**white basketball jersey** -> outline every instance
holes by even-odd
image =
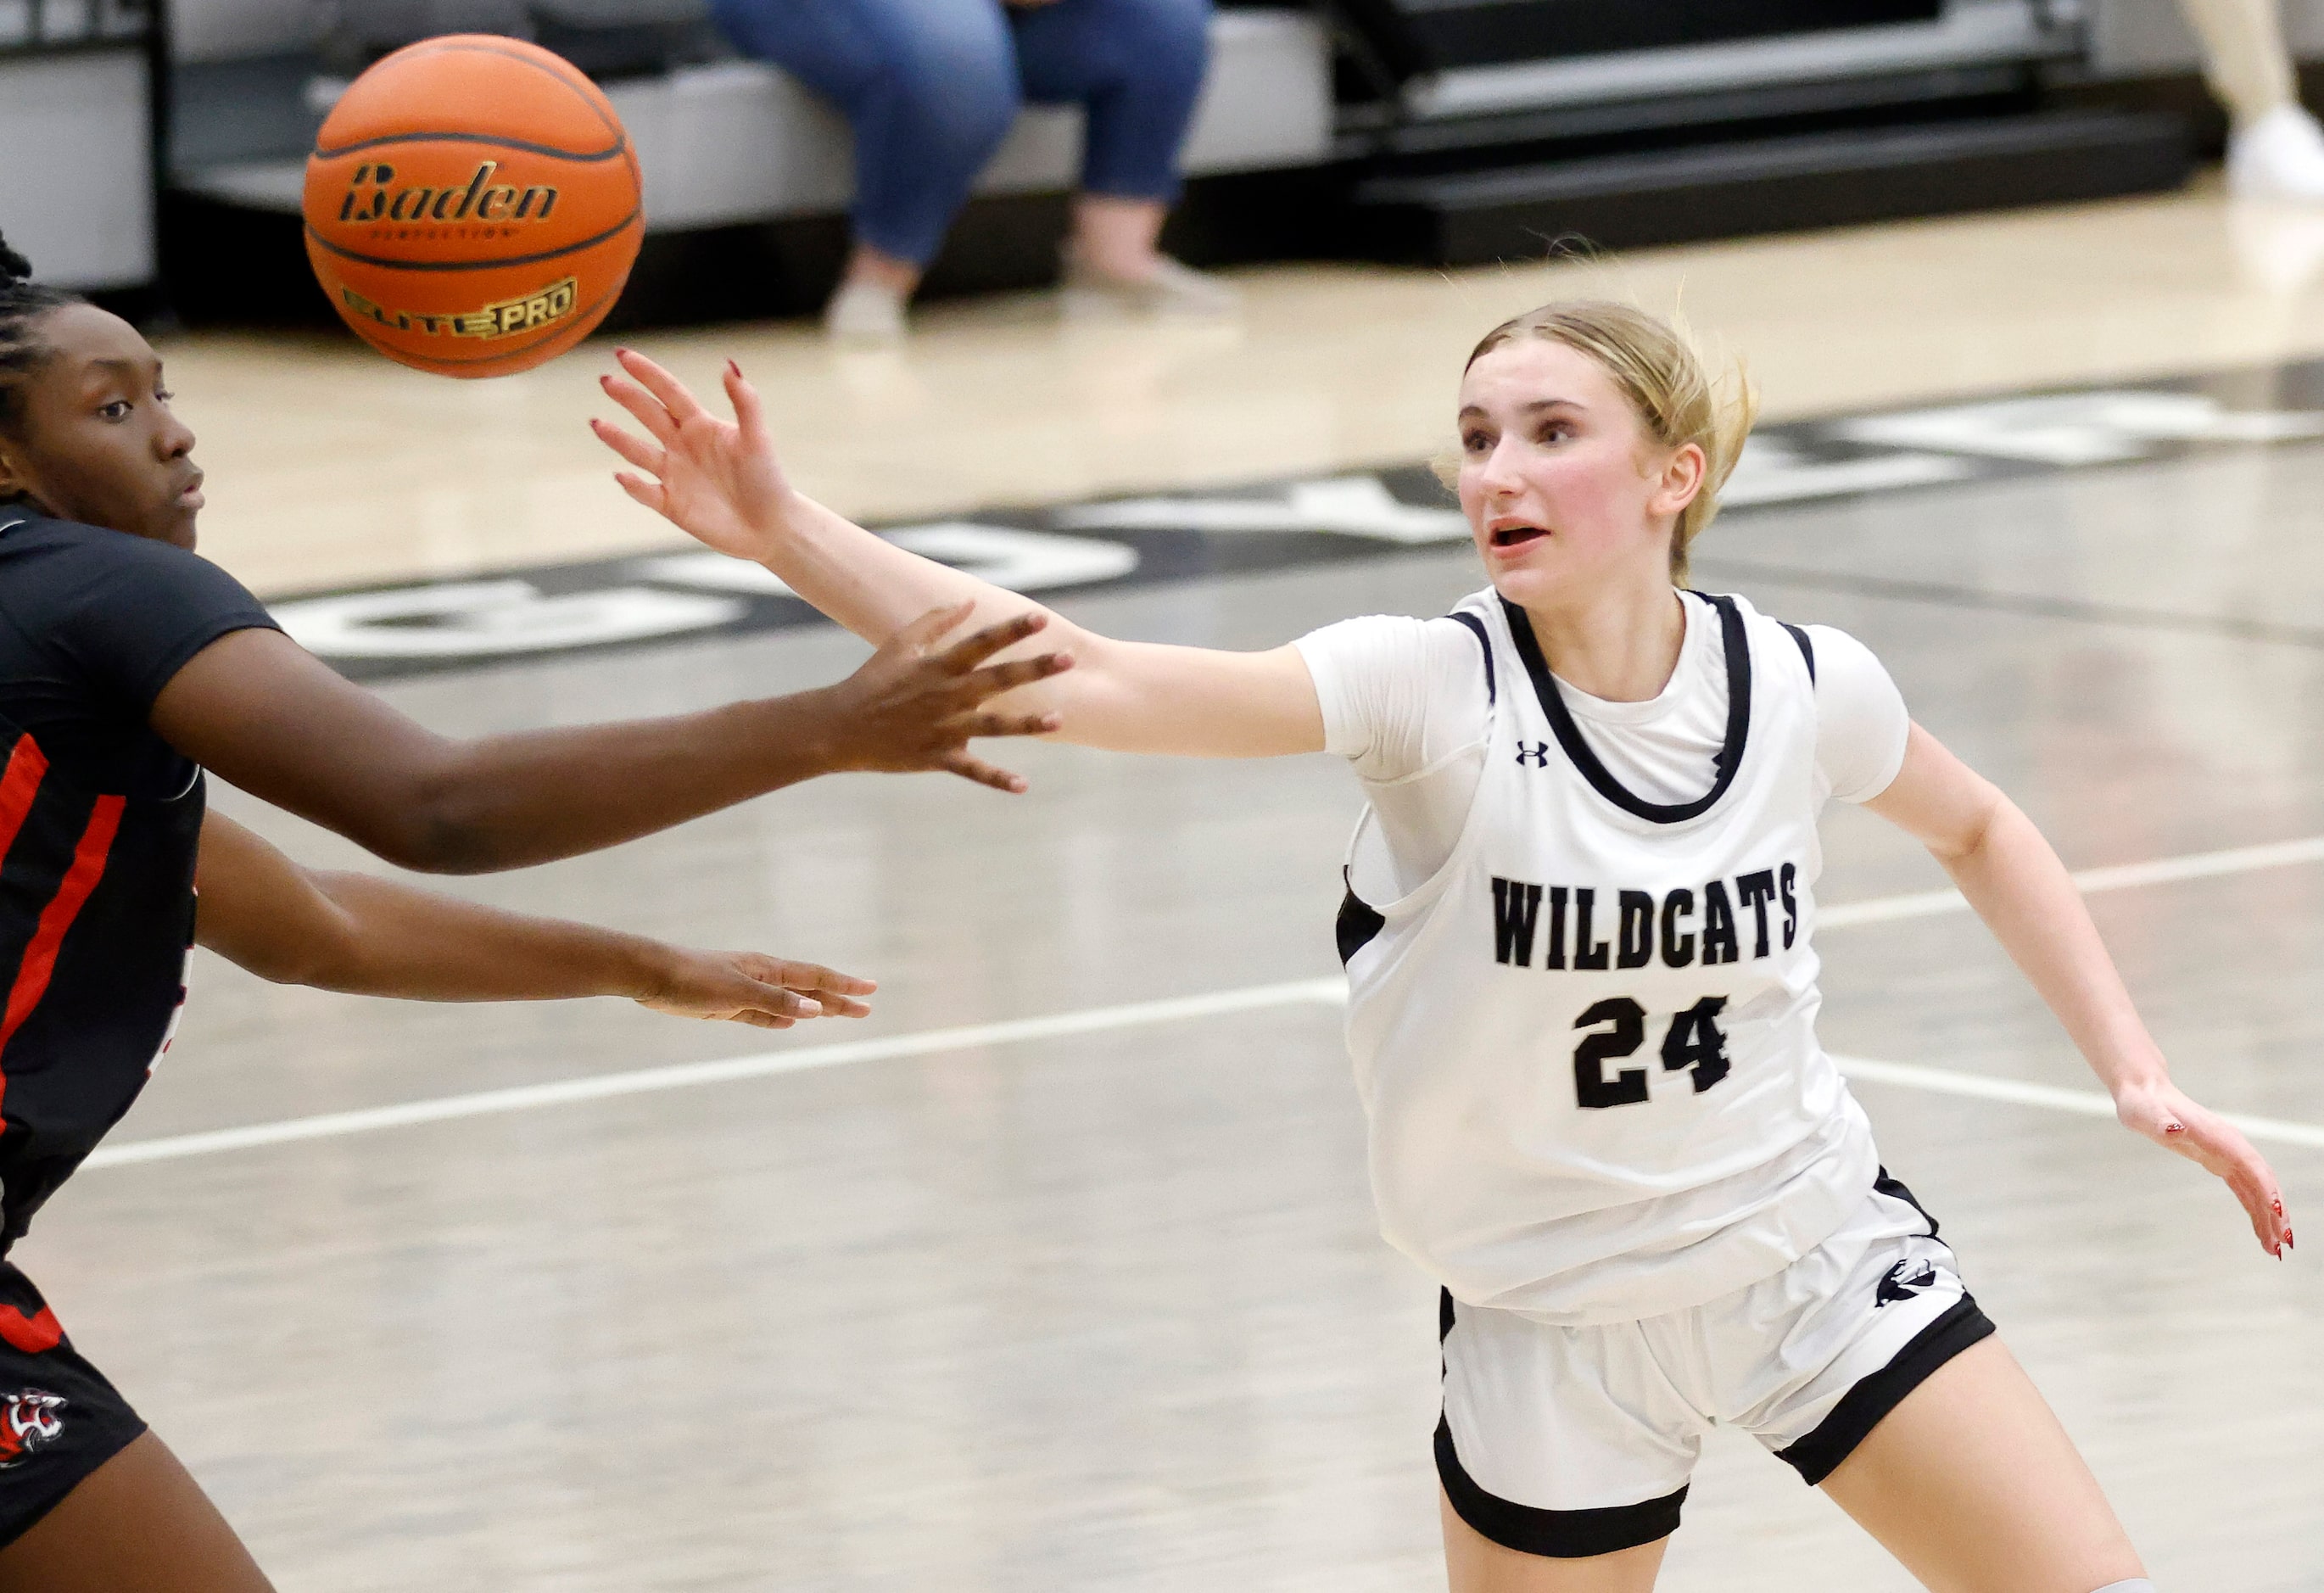
[[[1454,612],[1486,645],[1491,705],[1489,755],[1467,823],[1446,864],[1400,900],[1364,905],[1351,894],[1341,925],[1351,986],[1347,1036],[1370,1127],[1370,1166],[1384,1235],[1464,1301],[1577,1324],[1629,1320],[1696,1305],[1775,1273],[1833,1233],[1871,1189],[1877,1165],[1868,1125],[1818,1040],[1813,885],[1820,870],[1814,685],[1807,650],[1788,630],[1731,596],[1710,599],[1722,632],[1729,697],[1726,741],[1705,795],[1677,806],[1646,802],[1617,782],[1583,740],[1522,615],[1488,590]]]

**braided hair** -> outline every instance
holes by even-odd
[[[32,281],[31,263],[0,237],[0,432],[13,432],[21,420],[20,401],[24,381],[44,365],[53,351],[37,339],[36,322],[55,308],[82,301],[78,295]]]

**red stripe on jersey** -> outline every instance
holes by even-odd
[[[8,759],[5,772],[0,774],[0,861],[5,859],[31,809],[49,764],[32,735],[21,734]]]
[[[21,1352],[37,1354],[54,1349],[63,1339],[61,1327],[52,1310],[45,1306],[33,1317],[27,1318],[14,1306],[0,1305],[0,1340]]]
[[[46,993],[65,935],[101,879],[125,805],[124,796],[100,795],[60,889],[42,912],[34,935],[24,953],[0,1021],[0,1100],[5,1100],[5,1055],[7,1045]]]

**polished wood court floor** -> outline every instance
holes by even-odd
[[[135,1142],[715,1059],[1085,1013],[1082,1032],[1001,1029],[809,1068],[350,1132],[93,1167],[50,1208],[20,1255],[80,1342],[196,1469],[287,1590],[855,1589],[1362,1593],[1440,1587],[1429,1444],[1436,1373],[1433,1286],[1375,1237],[1336,1009],[1283,984],[1329,977],[1338,854],[1359,799],[1330,760],[1194,765],[1030,746],[1020,799],[935,778],[828,779],[604,855],[451,888],[677,938],[813,956],[883,981],[875,1018],[779,1037],[669,1020],[611,1003],[472,1009],[358,1001],[263,986],[204,956],[184,1034],[118,1138]],[[2080,869],[2324,836],[2324,444],[2236,449],[1755,513],[1713,529],[1702,576],[1787,618],[1843,625],[1881,652],[1923,722],[2015,795]],[[2223,1192],[2099,1118],[1888,1075],[1858,1082],[1888,1162],[1944,1220],[1974,1289],[2083,1444],[2166,1589],[2292,1593],[2324,1580],[2324,1286],[2313,1258],[2266,1261]],[[839,362],[795,326],[667,335],[650,343],[696,375],[731,349],[768,382],[802,477],[857,512],[898,515],[1414,458],[1436,447],[1462,353],[1486,324],[1563,284],[1548,271],[1458,276],[1292,270],[1255,273],[1239,326],[1061,329],[1033,302],[947,306],[893,359]],[[2243,216],[2201,192],[2170,199],[1642,254],[1621,271],[1747,354],[1778,413],[2241,364],[2324,350],[2324,302],[2298,280],[2304,217]],[[588,452],[586,353],[519,382],[456,388],[327,346],[191,337],[166,351],[214,478],[208,544],[263,590],[512,565],[654,543]],[[2111,889],[2093,907],[2185,1085],[2214,1104],[2310,1130],[2271,1145],[2301,1229],[2324,1229],[2324,858]],[[2087,1089],[2072,1050],[1972,918],[1941,914],[1831,928],[1821,939],[1831,1047],[1961,1080]],[[389,687],[403,708],[455,732],[679,709],[830,679],[862,649],[819,629],[447,676]],[[1664,1583],[1681,1593],[1882,1593],[1912,1586],[1821,1497],[1743,1440],[1711,1445]],[[1436,612],[1480,578],[1458,549],[1064,600],[1075,617],[1126,635],[1255,647],[1361,612]],[[1943,882],[1907,840],[1854,810],[1827,823],[1826,904],[1881,900]],[[349,846],[225,793],[220,802],[316,863],[355,861]],[[1167,1016],[1135,1004],[1259,990]]]

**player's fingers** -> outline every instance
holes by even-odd
[[[672,419],[681,425],[706,411],[687,386],[657,363],[633,350],[625,348],[617,350],[615,357],[628,373],[664,405]]]
[[[2279,1254],[2288,1226],[2281,1216],[2281,1191],[2270,1165],[2241,1132],[2209,1114],[2189,1112],[2183,1136],[2187,1151],[2226,1182],[2251,1220],[2256,1238],[2271,1254]]]
[[[1023,794],[1028,788],[1028,783],[1022,777],[991,765],[962,751],[945,760],[940,767],[973,782],[1011,794]]]
[[[747,992],[737,996],[737,1005],[742,1008],[781,1018],[787,1023],[809,1020],[825,1015],[823,1006],[812,997],[772,983],[752,979]]]
[[[658,514],[668,516],[666,492],[659,483],[650,482],[627,473],[616,472],[614,479],[626,493],[639,503]]]
[[[1060,726],[1059,717],[1053,714],[1015,714],[983,713],[966,716],[960,723],[969,738],[989,738],[1044,735],[1054,733]]]
[[[772,975],[769,981],[794,990],[861,995],[874,993],[879,989],[875,981],[846,974],[822,965],[783,959],[767,958],[766,962]]]
[[[964,683],[971,700],[979,701],[1061,673],[1074,668],[1074,657],[1067,653],[1046,653],[1034,658],[984,667],[966,677]]]
[[[663,445],[668,446],[676,438],[678,428],[666,406],[636,382],[619,375],[600,376],[601,390],[632,416]]]
[[[1038,611],[1030,611],[982,628],[949,647],[943,656],[943,663],[956,673],[966,675],[992,656],[1039,631],[1047,624],[1047,615]]]
[[[730,1020],[757,1027],[775,1030],[787,1029],[794,1026],[794,1019],[755,1010],[744,1009],[731,1015]]]
[[[668,448],[636,437],[623,428],[593,418],[589,423],[595,436],[611,450],[633,465],[659,476],[667,474]]]
[[[763,414],[763,405],[754,387],[743,377],[736,362],[729,358],[725,366],[724,383],[738,425],[746,436],[756,437],[769,435]]]
[[[917,617],[892,635],[881,650],[897,652],[910,658],[921,657],[936,639],[958,624],[973,609],[973,601],[929,610]]]

